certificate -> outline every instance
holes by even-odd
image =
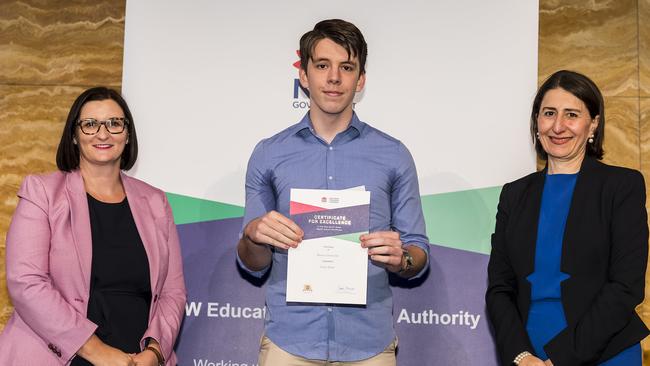
[[[359,236],[369,231],[369,216],[370,192],[355,189],[345,190],[323,190],[291,189],[290,218],[301,227],[305,234],[302,242],[295,248],[288,249],[287,283],[286,302],[333,303],[366,305],[368,258],[368,250],[360,245]]]

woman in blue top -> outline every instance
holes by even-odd
[[[559,71],[552,75],[540,88],[534,100],[531,116],[531,131],[538,156],[547,160],[546,168],[504,186],[500,198],[488,272],[489,281],[486,296],[488,314],[493,325],[498,351],[503,365],[538,366],[579,366],[583,365],[622,366],[642,366],[640,342],[649,332],[634,310],[643,299],[645,274],[648,251],[648,230],[643,176],[635,170],[602,164],[605,116],[603,98],[595,83],[585,76],[571,71]]]

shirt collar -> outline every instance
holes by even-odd
[[[365,126],[365,123],[359,120],[359,119],[355,111],[353,113],[351,121],[346,130],[338,134],[337,137],[341,135],[346,135],[349,140],[355,139],[361,135]],[[309,112],[307,112],[297,126],[297,131],[294,133],[297,135],[304,138],[311,134],[312,135],[316,136],[309,114]]]

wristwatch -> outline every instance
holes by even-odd
[[[397,274],[399,274],[410,271],[414,266],[414,260],[412,256],[407,249],[403,248],[402,249],[402,264],[400,269]]]

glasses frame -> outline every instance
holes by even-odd
[[[125,118],[119,117],[113,117],[106,120],[100,121],[93,118],[80,119],[76,122],[76,126],[78,126],[81,132],[86,135],[96,135],[100,130],[103,125],[107,132],[111,134],[116,135],[123,133],[127,128],[130,123],[128,119],[124,117]],[[85,132],[81,126],[82,122],[90,120],[95,120],[98,124],[97,130],[93,133],[89,133]],[[124,123],[122,130],[119,132],[111,132],[106,125],[106,123],[114,121],[115,120],[122,120]]]

